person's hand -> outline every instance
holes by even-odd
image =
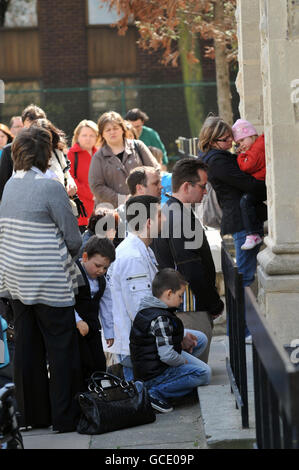
[[[213,320],[214,320],[223,314],[224,310],[224,308],[220,313],[213,315],[214,314],[211,315]]]
[[[189,332],[187,332],[183,339],[182,344],[181,342],[182,349],[190,353],[191,354],[193,350],[193,349],[197,344],[197,337],[191,333]]]
[[[109,338],[111,339],[106,339],[106,342],[109,349],[114,343],[114,338]]]
[[[68,184],[67,191],[68,196],[72,197],[73,196],[76,194],[77,190],[77,186],[75,185],[70,184],[69,186]]]
[[[89,331],[89,327],[87,323],[85,321],[81,320],[77,322],[77,327],[79,331],[82,336],[86,336],[87,335]]]

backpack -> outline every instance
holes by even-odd
[[[209,227],[219,230],[221,226],[222,210],[219,204],[216,193],[209,181],[206,186],[207,194],[205,194],[201,203],[199,207],[198,215],[203,225]],[[208,164],[208,162],[212,156],[216,154],[212,153],[204,162]]]

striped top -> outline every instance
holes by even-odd
[[[8,181],[5,187],[0,207],[0,296],[16,299],[27,305],[40,303],[55,307],[73,306],[75,302],[75,295],[81,275],[76,264],[72,258],[78,253],[82,241],[77,222],[73,214],[67,194],[63,186],[57,181],[48,179],[31,170],[27,172],[19,171]]]

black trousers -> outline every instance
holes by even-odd
[[[53,429],[62,432],[75,430],[79,414],[79,407],[77,402],[74,398],[77,392],[84,390],[82,377],[77,334],[73,307],[65,307],[61,308],[51,307],[43,304],[25,305],[14,299],[12,306],[14,312],[15,326],[14,380],[16,388],[16,397],[19,411],[21,415],[20,426],[31,426],[36,427],[53,425]]]
[[[80,352],[82,368],[83,377],[86,385],[92,373],[96,371],[106,371],[106,360],[102,345],[101,335],[101,331],[90,331],[86,336],[82,336],[78,331],[79,348]]]

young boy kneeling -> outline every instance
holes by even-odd
[[[75,313],[78,331],[81,360],[84,380],[87,380],[94,371],[106,371],[106,361],[103,349],[101,335],[101,326],[103,327],[104,335],[108,347],[112,347],[114,340],[113,320],[112,311],[112,301],[109,287],[104,276],[109,266],[115,259],[115,249],[113,243],[107,238],[99,238],[96,236],[92,236],[85,245],[81,260],[77,262],[86,284],[80,287],[76,296]]]
[[[165,268],[156,274],[152,284],[152,296],[144,297],[133,323],[130,336],[130,348],[135,380],[143,380],[147,387],[153,408],[161,412],[169,412],[173,409],[167,401],[169,399],[186,395],[194,388],[209,383],[211,374],[210,367],[197,357],[203,352],[207,344],[207,337],[201,332],[193,330],[185,330],[182,321],[175,315],[175,311],[182,303],[186,282],[178,271],[170,268]],[[193,353],[190,355],[186,350]]]

